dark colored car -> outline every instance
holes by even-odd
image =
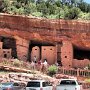
[[[11,82],[5,82],[7,83],[2,83],[0,86],[0,90],[24,90],[23,87],[21,87],[19,83]]]

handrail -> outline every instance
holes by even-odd
[[[58,73],[61,74],[69,75],[74,76],[86,77],[90,77],[90,70],[85,70],[77,68],[79,69],[68,68],[60,67],[58,69]]]

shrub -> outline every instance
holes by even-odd
[[[8,59],[3,59],[2,64],[4,65],[8,65],[9,63]]]
[[[57,74],[55,73],[59,70],[58,69],[56,65],[51,65],[48,69],[48,73],[51,77],[52,76],[55,74]]]
[[[16,58],[13,62],[13,65],[17,67],[20,67],[21,66],[21,62],[17,59]]]

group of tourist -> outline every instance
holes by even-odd
[[[47,60],[45,58],[43,63],[42,60],[38,60],[38,62],[36,57],[35,56],[33,61],[32,59],[31,66],[32,71],[33,70],[37,70],[43,72],[43,73],[47,71],[48,65]]]

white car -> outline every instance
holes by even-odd
[[[60,82],[60,84],[56,86],[56,90],[82,90],[82,86],[78,84],[77,80],[75,79],[61,79]]]
[[[52,90],[52,86],[50,86],[48,82],[44,80],[33,80],[31,81],[30,81],[27,83],[26,90]]]

